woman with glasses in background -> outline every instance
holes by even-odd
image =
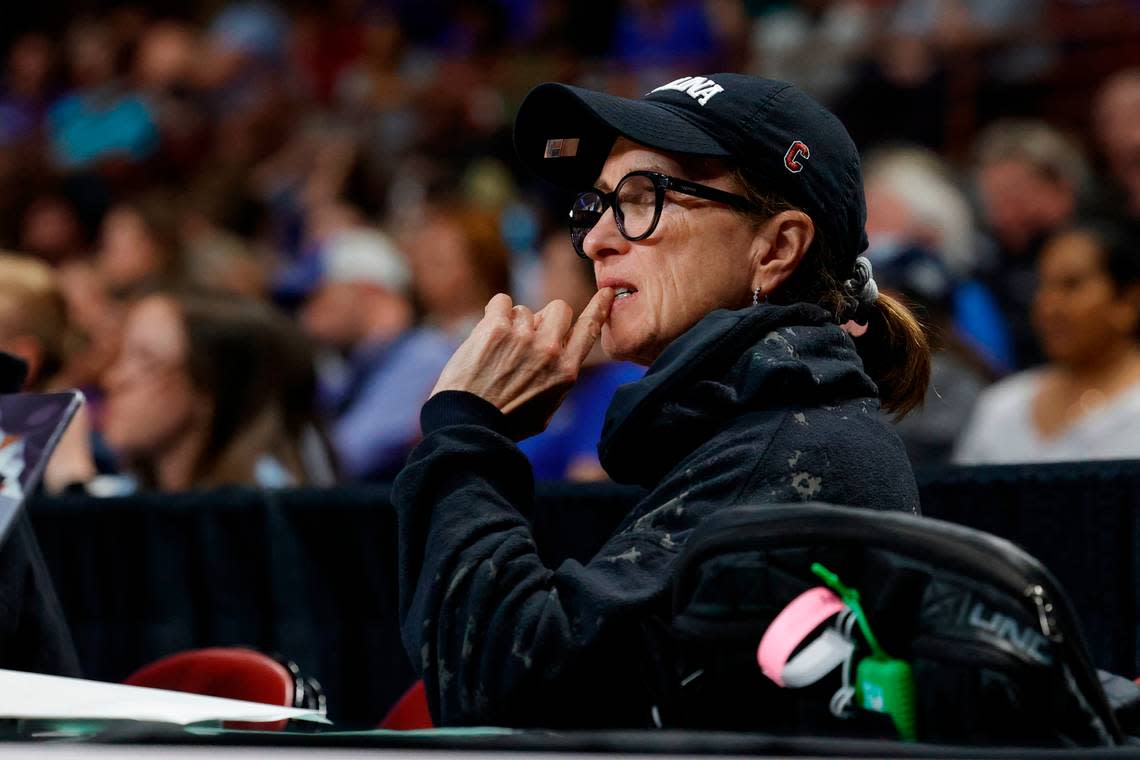
[[[1140,287],[1140,247],[1135,233],[1127,225],[1108,220],[1086,220],[1053,236],[1046,243],[1037,262],[1037,286],[1032,311],[1034,329],[1049,362],[1010,376],[983,392],[961,435],[954,458],[960,464],[998,464],[1140,458]]]
[[[738,74],[676,79],[635,101],[557,84],[544,84],[527,96],[516,119],[515,143],[523,163],[550,182],[581,191],[570,212],[570,236],[577,254],[591,261],[599,290],[574,324],[568,305],[557,300],[536,313],[499,294],[488,303],[484,317],[446,367],[421,416],[425,436],[394,485],[399,524],[402,631],[407,650],[422,675],[433,716],[441,724],[648,726],[652,702],[641,674],[642,622],[667,609],[672,565],[696,524],[717,509],[743,504],[818,501],[918,513],[917,489],[902,444],[881,419],[879,408],[901,415],[922,401],[931,362],[922,329],[902,305],[877,291],[864,251],[866,211],[858,153],[840,122],[822,107],[790,85]],[[598,338],[608,356],[650,366],[645,378],[617,389],[597,451],[609,477],[647,490],[591,561],[546,568],[536,550],[527,516],[533,499],[531,471],[515,442],[543,428]]]
[[[102,429],[108,444],[143,489],[171,492],[228,485],[257,485],[267,487],[332,484],[333,464],[315,413],[315,372],[310,348],[297,328],[265,303],[235,298],[232,294],[159,292],[139,298],[127,312],[120,353],[105,377],[107,396]]]

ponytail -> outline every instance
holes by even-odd
[[[863,361],[865,370],[878,386],[882,408],[899,419],[923,402],[929,382],[931,370],[931,350],[925,330],[911,311],[900,300],[881,292],[869,312],[866,333],[855,339],[856,347]]]

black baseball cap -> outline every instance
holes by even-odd
[[[522,102],[515,121],[514,144],[522,162],[543,179],[568,190],[581,191],[593,186],[618,135],[652,148],[673,153],[723,158],[750,171],[780,196],[810,215],[817,227],[827,227],[841,260],[849,264],[867,247],[865,199],[858,151],[842,123],[826,108],[794,86],[784,82],[733,73],[683,77],[656,88],[640,99],[630,99],[559,83],[544,83],[532,90]]]

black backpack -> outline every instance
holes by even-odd
[[[858,708],[839,717],[833,702],[839,689],[850,683],[851,669],[839,668],[805,688],[781,688],[760,671],[756,647],[775,617],[799,595],[824,584],[819,568],[824,567],[860,594],[862,610],[883,652],[908,664],[914,693],[910,704],[917,741],[941,743],[1031,746],[1107,746],[1124,740],[1089,657],[1069,601],[1054,578],[1039,562],[1011,543],[978,531],[929,518],[828,505],[800,504],[728,508],[712,515],[694,530],[679,559],[675,575],[671,617],[649,623],[651,682],[655,697],[654,720],[662,727],[744,730],[801,735],[892,738],[900,735],[893,714]],[[873,653],[868,643],[849,620],[848,629],[859,662]]]

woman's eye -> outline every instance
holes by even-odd
[[[632,192],[622,194],[620,199],[621,205],[653,205],[655,198],[655,194],[650,191],[630,191]]]

